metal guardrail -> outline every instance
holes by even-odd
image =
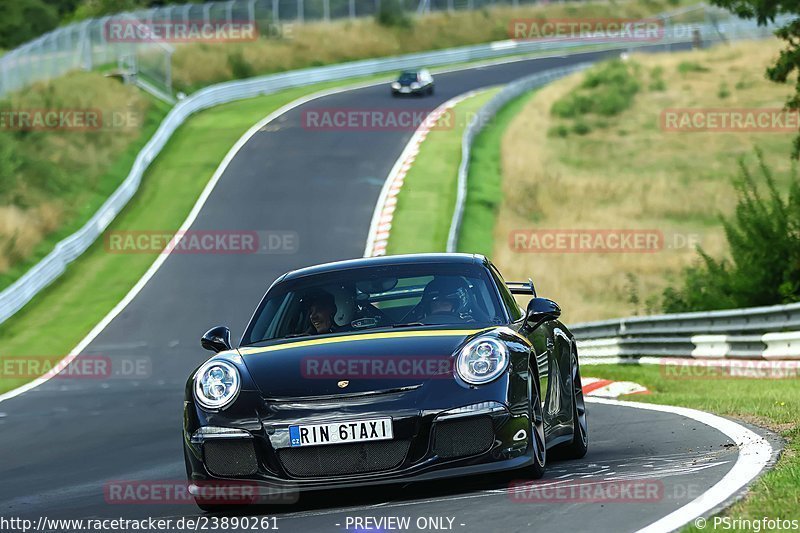
[[[325,82],[397,71],[422,65],[437,66],[531,53],[565,51],[587,46],[584,41],[554,41],[545,42],[523,42],[507,41],[378,59],[356,61],[343,64],[310,68],[248,79],[217,84],[200,90],[177,103],[167,115],[152,138],[138,154],[129,174],[120,186],[85,225],[73,234],[59,242],[49,254],[11,285],[0,293],[0,325],[64,272],[68,264],[81,255],[103,232],[138,190],[144,172],[161,151],[171,136],[189,116],[199,111],[221,104],[287,89]],[[608,50],[629,46],[609,41]]]
[[[569,327],[577,337],[581,356],[592,358],[687,357],[800,359],[800,304],[725,311],[638,317],[580,324]],[[556,79],[586,68],[587,63],[568,68],[554,70],[520,79],[508,85],[481,108],[465,129],[462,139],[462,157],[458,171],[457,198],[448,236],[447,252],[456,252],[466,200],[471,148],[475,138],[489,121],[510,101],[533,89]],[[768,36],[774,28],[789,21],[788,17],[781,17],[768,28],[758,28],[750,22],[720,23],[715,21],[697,27],[705,41],[728,41]]]
[[[732,359],[800,359],[800,303],[786,305],[749,308],[731,310],[637,317],[576,324],[569,327],[578,340],[581,356],[595,358],[611,357],[634,358],[658,356],[663,357],[725,358]]]
[[[481,108],[465,129],[462,138],[462,156],[458,171],[456,203],[451,221],[446,248],[446,252],[456,252],[466,200],[470,157],[472,144],[485,125],[508,102],[540,85],[538,78],[541,74],[520,79],[508,85]],[[660,44],[667,45],[693,41],[693,36],[697,31],[703,42],[708,43],[760,38],[771,36],[776,28],[790,21],[791,17],[783,16],[777,18],[771,25],[759,27],[754,21],[739,21],[723,23],[715,22],[700,24],[690,24],[665,26],[664,36]],[[642,48],[647,46],[643,43],[631,43],[630,48]],[[566,75],[563,71],[558,77]]]
[[[42,290],[63,274],[68,264],[78,257],[95,242],[138,190],[144,172],[161,151],[171,136],[189,116],[199,111],[221,104],[287,89],[329,81],[336,81],[417,67],[421,65],[437,66],[539,52],[568,51],[588,45],[585,41],[569,39],[546,41],[505,41],[387,58],[356,61],[338,65],[310,68],[238,81],[227,82],[207,87],[178,102],[164,119],[153,137],[138,154],[128,176],[98,211],[81,229],[58,243],[54,250],[11,285],[0,293],[0,324],[13,315]],[[708,25],[680,26],[680,32],[669,26],[658,46],[667,46],[688,40],[695,28],[703,34],[711,30]],[[729,26],[730,34],[769,35],[768,31],[746,20]],[[621,43],[613,39],[605,41],[590,40],[592,45],[605,45],[604,50],[632,48],[635,43]],[[641,46],[653,46],[653,43],[637,43]],[[460,187],[465,187],[466,182],[459,179]]]

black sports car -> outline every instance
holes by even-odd
[[[392,96],[398,96],[406,94],[419,95],[430,95],[434,94],[435,86],[433,77],[428,70],[424,69],[404,71],[400,74],[396,81],[392,82],[391,87],[391,92]]]
[[[249,322],[238,347],[232,348],[228,328],[214,327],[202,337],[202,346],[217,353],[194,372],[186,385],[184,421],[185,457],[191,492],[202,509],[217,509],[220,503],[244,503],[209,499],[203,490],[204,484],[238,483],[261,497],[348,486],[415,481],[521,468],[530,479],[542,477],[549,450],[569,459],[584,456],[588,445],[587,422],[575,341],[569,330],[559,322],[560,308],[551,300],[536,297],[532,282],[506,283],[491,262],[482,256],[462,254],[422,254],[351,260],[305,268],[285,274],[272,284]],[[511,294],[531,295],[526,311],[520,308]]]

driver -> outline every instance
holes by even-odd
[[[423,318],[429,318],[435,316],[456,318],[461,318],[468,313],[469,305],[469,293],[466,284],[460,279],[453,277],[439,277],[429,282],[423,293],[422,302]]]
[[[338,327],[334,320],[337,309],[334,296],[323,290],[319,290],[311,293],[302,299],[305,312],[309,319],[310,325],[306,330],[304,334],[311,335],[333,333],[337,331]]]

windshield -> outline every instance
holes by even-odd
[[[409,84],[418,81],[418,76],[416,72],[403,72],[398,79],[399,83],[404,84]]]
[[[277,339],[365,331],[383,328],[466,325],[472,328],[504,323],[505,317],[494,286],[485,269],[477,265],[467,264],[411,264],[398,266],[359,268],[302,277],[284,282],[273,288],[259,307],[244,336],[243,345]]]

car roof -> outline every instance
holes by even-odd
[[[427,263],[470,264],[483,264],[489,262],[486,258],[479,254],[449,253],[423,253],[419,254],[393,255],[345,260],[321,264],[307,267],[288,272],[281,281],[312,275],[329,272],[339,271],[356,268],[376,266],[388,266]]]

